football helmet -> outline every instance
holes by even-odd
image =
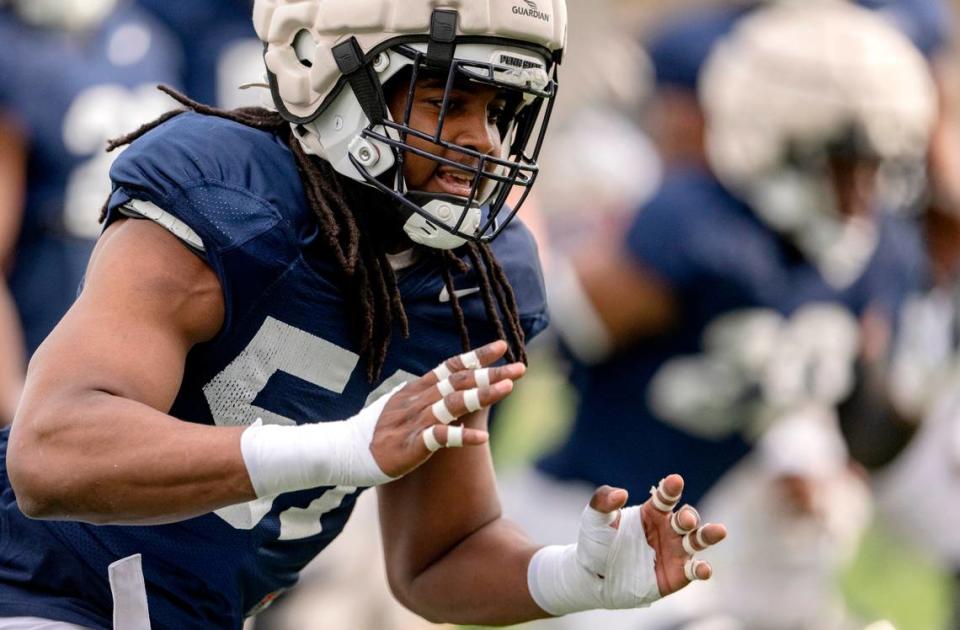
[[[0,0],[0,6],[7,4],[11,5],[23,21],[31,25],[48,28],[57,28],[65,30],[86,30],[102,22],[112,11],[117,4],[117,0]]]
[[[537,161],[557,90],[557,71],[566,39],[566,0],[255,0],[254,25],[265,46],[264,59],[275,107],[291,124],[305,151],[328,161],[338,173],[376,188],[399,201],[406,234],[415,242],[439,249],[452,249],[469,241],[486,242],[497,236],[516,213],[538,176]],[[493,86],[507,101],[510,110],[497,124],[501,154],[490,156],[442,138],[453,86],[464,82]],[[409,190],[402,173],[406,155],[418,155],[457,172],[470,183],[470,195],[436,194]],[[427,73],[447,78],[436,130],[428,132],[410,126],[410,112],[417,79]],[[384,88],[392,80],[391,88],[404,90],[408,99],[404,119],[394,120],[386,105],[388,98]],[[516,188],[523,189],[515,208],[507,209],[507,196]],[[442,156],[415,146],[411,140],[435,145]]]
[[[709,164],[720,180],[743,197],[763,220],[790,239],[835,287],[844,287],[859,276],[876,248],[876,224],[867,217],[843,217],[830,174],[830,159],[839,155],[879,165],[879,174],[921,172],[937,110],[935,87],[925,59],[903,35],[874,13],[843,0],[806,0],[773,4],[748,15],[715,49],[705,67],[699,88],[707,124],[707,149]],[[880,186],[880,176],[872,192],[880,197],[895,186]],[[881,206],[895,205],[888,199],[880,199]]]

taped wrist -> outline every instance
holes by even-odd
[[[602,580],[590,575],[589,571],[577,561],[577,546],[572,544],[563,546],[555,545],[545,547],[537,551],[531,560],[528,570],[528,586],[532,598],[540,608],[551,615],[558,616],[602,607]]]
[[[252,484],[258,498],[323,486],[342,486],[365,487],[380,485],[394,480],[381,470],[373,456],[370,447],[379,417],[390,398],[402,385],[382,397],[353,417],[342,421],[296,426],[263,425],[259,420],[241,435],[241,451]]]
[[[557,616],[594,609],[624,609],[645,607],[660,598],[654,566],[655,552],[646,541],[639,507],[622,509],[619,530],[609,527],[617,515],[601,513],[588,507],[581,517],[581,525],[578,543],[574,545],[544,547],[534,555],[528,568],[528,586],[531,596],[540,608],[552,615]]]

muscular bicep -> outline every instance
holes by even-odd
[[[149,524],[174,522],[255,498],[240,450],[241,427],[214,427],[182,421],[167,415],[181,386],[187,355],[192,347],[215,336],[223,323],[224,307],[218,280],[209,267],[162,227],[145,220],[129,220],[115,225],[105,232],[90,263],[84,288],[76,303],[36,353],[30,365],[23,396],[10,436],[6,462],[8,474],[22,511],[32,517],[114,524]]]
[[[101,238],[89,264],[83,290],[77,301],[40,349],[32,362],[28,380],[28,392],[37,387],[47,395],[72,395],[83,392],[100,391],[143,403],[162,411],[168,410],[179,388],[186,355],[192,346],[212,338],[222,325],[224,308],[219,282],[209,267],[162,227],[146,220],[126,220],[113,224]]]

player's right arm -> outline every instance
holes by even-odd
[[[25,355],[22,329],[7,282],[7,273],[12,263],[23,213],[26,183],[27,143],[20,126],[10,117],[0,112],[0,427],[12,420],[23,384],[24,360]]]
[[[601,361],[613,352],[641,338],[660,334],[670,329],[678,315],[677,301],[671,286],[639,262],[623,248],[606,240],[584,248],[581,254],[565,260],[555,260],[547,279],[553,321],[570,350],[582,361],[589,363]]]
[[[187,353],[193,345],[211,339],[221,327],[225,313],[219,281],[211,269],[162,228],[149,222],[129,220],[112,225],[100,240],[89,265],[84,289],[73,307],[32,358],[20,408],[10,436],[7,465],[22,510],[29,516],[104,522],[153,522],[178,520],[255,498],[240,452],[240,428],[221,428],[181,422],[159,410],[169,410],[179,389]]]
[[[167,414],[179,392],[187,355],[193,346],[211,340],[223,327],[225,308],[220,281],[211,268],[163,227],[146,220],[120,220],[107,229],[94,251],[80,298],[32,359],[21,405],[10,436],[7,457],[8,473],[22,511],[30,517],[116,524],[150,524],[174,522],[266,496],[327,485],[375,485],[405,475],[431,457],[424,434],[428,429],[437,444],[447,445],[454,430],[459,433],[456,443],[471,447],[487,442],[486,432],[440,425],[432,408],[438,402],[421,382],[434,377],[432,373],[381,399],[345,422],[298,426],[217,427],[181,421]],[[488,385],[477,390],[477,404],[486,407],[505,398],[513,388],[499,381],[518,379],[524,372],[519,364],[490,369]],[[503,356],[507,345],[500,341],[477,350],[479,365],[489,366]],[[463,398],[471,380],[452,373],[449,401]]]

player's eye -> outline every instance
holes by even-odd
[[[493,103],[488,109],[488,120],[489,124],[498,125],[505,121],[504,120],[507,114],[506,103]]]

